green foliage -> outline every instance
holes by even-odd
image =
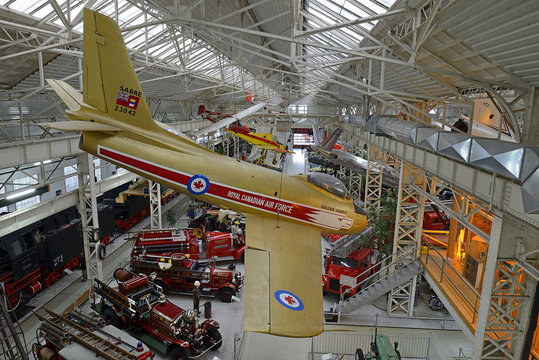
[[[175,226],[177,221],[177,217],[176,212],[172,209],[171,209],[167,212],[166,219],[169,225],[169,227],[173,227]]]
[[[368,218],[369,226],[372,226],[373,230],[368,240],[366,245],[372,248],[377,244],[382,257],[386,257],[391,256],[393,249],[393,244],[395,225],[397,202],[397,194],[396,190],[389,190],[380,200],[380,209],[376,209],[374,208],[368,209]]]

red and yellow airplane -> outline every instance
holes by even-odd
[[[319,334],[323,329],[320,231],[349,234],[363,231],[367,222],[364,212],[355,206],[342,182],[328,175],[320,174],[287,176],[271,170],[214,153],[195,143],[184,135],[174,133],[153,120],[117,24],[110,18],[84,8],[83,95],[63,81],[47,80],[68,107],[64,115],[72,121],[49,123],[49,127],[82,132],[80,144],[81,149],[147,178],[209,203],[245,214],[247,223],[247,251],[245,267],[245,330],[269,333],[282,336],[305,337]]]
[[[221,128],[226,126],[225,130],[236,136],[237,136],[262,149],[274,151],[280,153],[286,153],[284,152],[295,153],[287,149],[287,147],[278,141],[275,136],[270,133],[255,133],[248,127],[244,125],[242,126],[239,120],[243,117],[248,116],[242,112],[235,114],[228,114],[209,111],[205,109],[204,105],[200,105],[198,111],[198,115],[201,115],[205,119],[217,124],[221,124]],[[231,123],[227,123],[227,119],[236,119]],[[207,134],[207,130],[204,129],[197,133],[206,132]],[[246,98],[252,97],[251,93]]]

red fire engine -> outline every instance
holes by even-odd
[[[32,351],[35,359],[44,360],[95,360],[104,359],[127,360],[153,360],[153,354],[144,344],[112,325],[106,325],[100,316],[87,314],[77,309],[68,314],[60,315],[44,308],[45,314],[36,313],[37,317],[42,321],[36,332],[37,342],[32,345]]]
[[[244,235],[238,235],[229,233],[210,231],[203,231],[201,227],[192,229],[170,229],[143,231],[135,233],[135,242],[132,255],[144,253],[165,256],[170,256],[176,254],[189,254],[189,258],[195,260],[202,262],[208,261],[211,257],[217,257],[218,261],[243,259],[244,252],[246,248]]]
[[[118,268],[114,273],[114,278],[118,284],[118,288],[114,288],[96,279],[95,293],[101,296],[101,301],[92,305],[93,309],[102,314],[106,322],[120,328],[127,328],[131,334],[145,343],[149,344],[158,351],[167,355],[167,359],[182,360],[198,357],[207,351],[219,349],[222,343],[222,338],[219,329],[220,325],[216,321],[209,319],[199,323],[198,312],[192,309],[187,311],[168,301],[154,282],[155,276],[137,275],[122,268]]]
[[[139,254],[137,255],[132,255],[130,264],[131,270],[137,273],[150,274],[155,273],[157,277],[155,283],[160,286],[165,294],[169,292],[191,294],[195,281],[200,281],[201,296],[214,296],[218,298],[223,302],[231,302],[233,296],[239,296],[240,289],[243,285],[243,278],[240,272],[235,270],[234,264],[225,269],[215,267],[215,259],[210,259],[209,263],[205,265],[201,265],[197,260],[192,260],[182,254],[175,254],[169,257],[162,257],[150,254]]]
[[[323,285],[323,290],[339,294],[351,288],[350,283],[352,281],[357,284],[369,276],[372,271],[367,271],[371,266],[371,261],[374,250],[367,248],[362,248],[354,251],[346,257],[341,257],[333,255],[329,255],[325,256],[324,264]],[[346,294],[351,297],[360,289],[357,287]],[[353,279],[359,276],[357,280]]]

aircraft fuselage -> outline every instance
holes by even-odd
[[[352,200],[338,197],[308,182],[303,174],[291,176],[214,153],[184,139],[165,130],[157,129],[141,133],[125,131],[119,133],[83,132],[83,139],[81,149],[143,176],[206,202],[214,204],[222,208],[243,212],[255,213],[261,216],[275,217],[279,216],[318,227],[322,230],[337,233],[356,233],[365,227],[366,218],[362,215],[355,213]]]

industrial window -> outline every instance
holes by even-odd
[[[6,206],[0,208],[0,213],[7,213],[8,211],[8,207]],[[3,188],[0,188],[0,195],[3,194],[5,194],[5,187],[1,187]]]
[[[65,188],[66,193],[75,190],[79,188],[78,183],[77,168],[77,164],[75,164],[70,166],[64,167],[64,175],[66,176],[72,174],[74,175],[70,177],[69,177],[64,180],[65,184]]]
[[[28,185],[38,185],[38,179],[29,176],[25,176],[27,177],[20,178],[14,181],[14,190],[16,190],[24,188]],[[39,195],[32,197],[22,200],[16,203],[16,210],[20,210],[38,203],[40,202],[40,197]]]
[[[101,159],[98,158],[94,159],[94,171],[96,179],[96,181],[101,181],[102,179],[101,170],[102,169],[98,167],[101,165]]]

